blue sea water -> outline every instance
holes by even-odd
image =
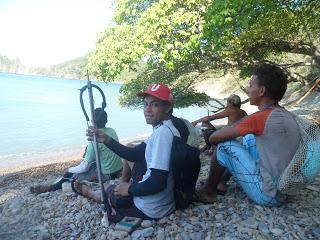
[[[14,163],[22,163],[27,160],[42,161],[45,159],[72,153],[82,151],[87,142],[85,134],[87,124],[80,106],[79,99],[80,88],[86,85],[86,81],[70,79],[12,74],[8,73],[0,73],[0,134],[1,138],[0,149],[0,167],[6,167]],[[150,133],[152,130],[151,126],[147,125],[143,116],[142,109],[134,110],[123,108],[118,104],[119,91],[121,84],[114,83],[92,82],[97,85],[104,91],[107,102],[107,110],[109,117],[108,125],[116,130],[120,139],[127,139],[140,135]],[[174,110],[174,115],[191,120],[194,120],[207,114],[207,109],[196,107]],[[94,90],[95,107],[101,106],[102,99],[98,92]],[[84,95],[85,104],[90,116],[87,92]]]

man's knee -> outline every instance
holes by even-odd
[[[215,154],[217,161],[220,166],[227,167],[228,169],[228,166],[232,160],[233,156],[234,158],[235,147],[236,147],[240,144],[236,141],[234,140],[230,140],[228,141],[222,142],[218,144],[215,150]]]
[[[132,170],[134,163],[129,161],[125,159],[123,159],[123,165],[127,165],[125,166],[130,168],[130,170]],[[126,144],[127,147],[134,148],[136,145],[132,143],[130,143]]]
[[[132,170],[134,163],[127,160],[123,159],[123,169],[128,169]]]

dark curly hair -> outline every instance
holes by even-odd
[[[264,86],[266,89],[266,95],[270,98],[275,100],[278,102],[282,99],[287,89],[287,76],[281,68],[275,65],[267,64],[261,64],[263,65],[259,65],[254,68],[253,75],[257,76],[258,83],[260,86]]]
[[[96,108],[94,111],[95,116],[97,124],[97,128],[101,128],[105,127],[105,126],[108,121],[108,116],[106,112],[100,108]]]

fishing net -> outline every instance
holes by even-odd
[[[313,123],[301,117],[293,115],[298,124],[300,128],[301,138],[299,146],[292,160],[285,170],[281,175],[279,179],[278,186],[278,190],[282,193],[290,195],[295,195],[299,189],[302,189],[305,185],[310,183],[314,181],[320,171],[320,126]]]

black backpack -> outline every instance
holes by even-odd
[[[173,140],[172,144],[170,165],[173,173],[174,179],[174,193],[176,208],[182,210],[187,208],[192,201],[193,196],[195,191],[196,184],[200,170],[200,159],[199,157],[200,153],[199,149],[191,146],[186,143],[189,135],[189,131],[183,120],[175,117],[171,119],[176,129],[180,132],[181,138],[173,136]]]

